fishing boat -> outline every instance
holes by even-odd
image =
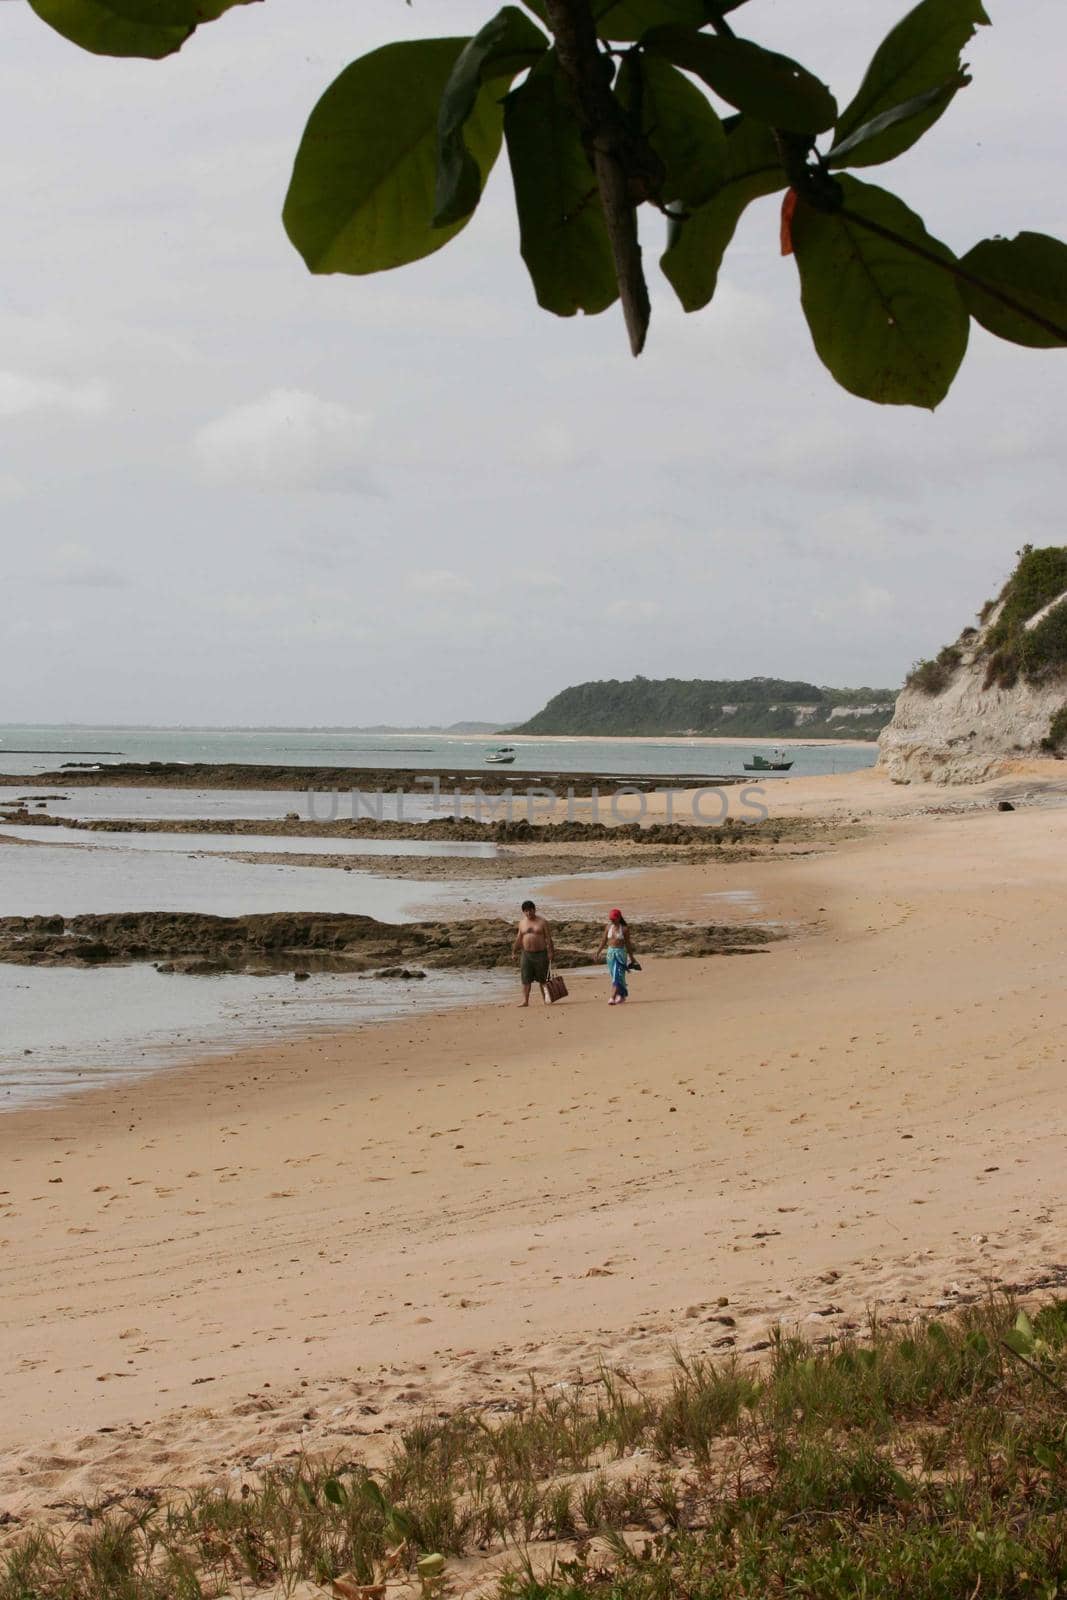
[[[760,754],[754,754],[751,760],[743,763],[744,770],[748,772],[777,771],[787,771],[793,766],[793,761],[785,757],[785,752],[779,749],[774,749],[768,758]]]
[[[510,764],[515,761],[516,755],[514,747],[508,746],[503,746],[487,754],[485,758],[485,764],[496,765]]]

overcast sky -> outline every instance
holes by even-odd
[[[655,267],[661,223],[651,217],[645,256],[657,279],[649,351],[630,358],[619,313],[562,322],[537,309],[522,265],[505,158],[471,227],[431,260],[377,278],[312,278],[288,243],[278,216],[305,116],[347,61],[394,37],[472,32],[495,6],[484,0],[270,0],[231,11],[164,64],[98,60],[63,42],[19,0],[0,4],[0,100],[4,148],[4,245],[0,278],[0,502],[5,582],[0,720],[402,724],[527,715],[565,684],[598,677],[788,675],[836,685],[897,684],[912,662],[953,637],[1004,578],[1019,544],[1063,541],[1065,354],[1021,351],[975,330],[960,378],[937,414],[872,406],[840,392],[815,358],[799,309],[795,264],[778,256],[778,200],[749,209],[709,311],[685,318]],[[993,21],[967,52],[976,80],[912,154],[860,175],[898,191],[954,249],[1027,227],[1067,237],[1066,133],[1060,105],[1067,22],[1060,0],[989,1]],[[904,8],[900,0],[752,0],[743,15],[750,36],[796,55],[848,99],[873,48]]]

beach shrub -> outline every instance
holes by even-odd
[[[765,1364],[679,1358],[670,1392],[652,1397],[611,1368],[516,1399],[505,1412],[426,1413],[403,1429],[376,1475],[347,1455],[271,1467],[234,1485],[177,1493],[137,1490],[73,1509],[70,1529],[23,1527],[0,1553],[0,1600],[205,1600],[252,1591],[285,1594],[308,1582],[326,1590],[342,1573],[358,1586],[430,1572],[447,1584],[449,1559],[481,1552],[511,1561],[495,1600],[758,1600],[795,1595],[821,1600],[974,1600],[1049,1600],[1067,1581],[1067,1301],[1051,1301],[1029,1317],[1000,1297],[934,1321],[864,1328],[817,1345],[772,1327]],[[539,1571],[520,1551],[532,1540],[576,1539],[576,1553]],[[721,1339],[731,1317],[713,1313],[708,1339]]]
[[[913,667],[906,680],[906,686],[932,697],[939,695],[948,687],[962,659],[962,652],[957,646],[947,645],[941,649],[936,658],[923,660]]]
[[[998,598],[1002,610],[983,642],[983,652],[987,656],[984,687],[1012,688],[1021,675],[1030,682],[1067,672],[1067,603],[1055,606],[1033,629],[1026,626],[1031,619],[1067,591],[1067,547],[1057,546],[1036,548],[1026,544],[1019,553],[1018,565]]]
[[[1067,741],[1067,701],[1055,713],[1050,721],[1049,732],[1041,742],[1043,748],[1049,751],[1059,751]]]
[[[1022,632],[1019,639],[1018,654],[1020,668],[1025,677],[1032,681],[1067,670],[1067,599],[1056,606],[1033,628]]]

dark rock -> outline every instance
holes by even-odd
[[[493,919],[393,925],[359,914],[287,912],[228,917],[188,912],[131,912],[58,917],[0,917],[0,960],[27,965],[153,961],[174,971],[197,975],[231,971],[386,973],[410,981],[418,979],[421,967],[486,970],[510,966],[513,922]],[[696,925],[649,922],[640,928],[641,954],[671,956],[739,953],[758,948],[781,936],[773,930],[745,925]],[[599,920],[553,919],[558,964],[562,967],[586,966],[603,926]]]

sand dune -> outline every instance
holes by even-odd
[[[571,999],[552,1010],[487,1007],[267,1048],[0,1120],[0,1510],[23,1512],[124,1483],[180,1481],[358,1437],[372,1451],[413,1410],[502,1394],[533,1373],[554,1382],[605,1359],[654,1376],[673,1348],[757,1352],[773,1320],[796,1321],[816,1338],[858,1321],[872,1304],[901,1315],[1000,1283],[1062,1275],[1067,1258],[1063,1190],[1067,810],[1049,804],[998,814],[982,789],[971,813],[917,815],[928,800],[860,774],[823,783],[823,808],[868,816],[868,831],[829,852],[786,861],[670,868],[593,883],[596,910],[621,902],[640,933],[641,916],[722,914],[779,918],[795,936],[756,955],[647,963],[628,1007],[608,1010],[602,977],[574,978]],[[576,881],[559,892],[589,905],[591,884]]]

